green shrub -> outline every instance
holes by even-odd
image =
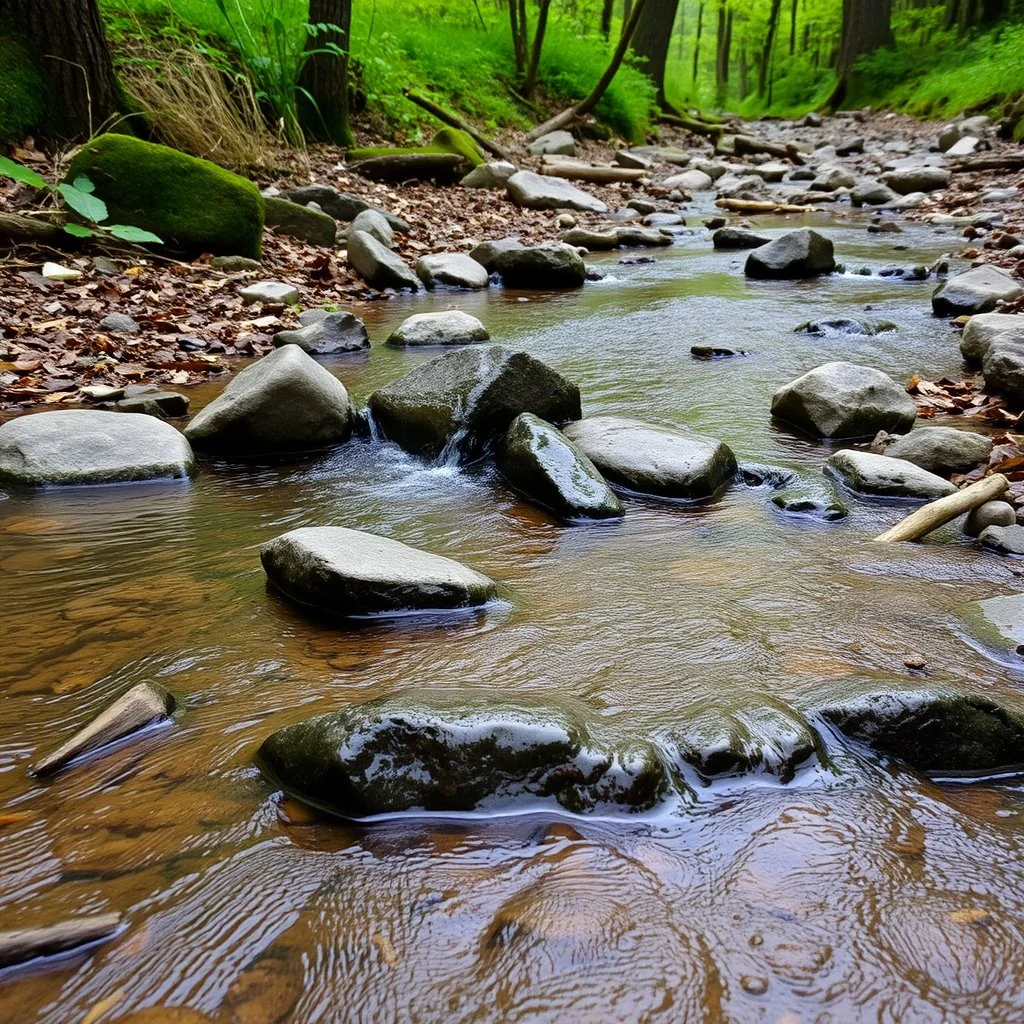
[[[83,176],[92,182],[97,196],[106,203],[111,221],[133,225],[159,235],[169,245],[193,256],[204,252],[259,258],[261,251],[265,204],[255,184],[216,165],[169,148],[122,135],[107,134],[93,140],[81,149],[68,167],[68,182]]]

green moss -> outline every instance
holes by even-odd
[[[34,130],[47,129],[50,118],[45,81],[40,69],[20,40],[0,26],[0,144],[19,142]]]
[[[255,184],[212,163],[160,145],[121,135],[105,134],[85,145],[69,166],[68,181],[84,174],[94,183],[97,195],[109,205],[108,223],[131,224],[156,233],[172,248],[191,254],[208,253],[260,258],[264,218],[264,202]]]
[[[483,163],[484,159],[478,147],[470,135],[463,131],[445,126],[437,132],[431,142],[431,146],[447,152],[458,154],[464,156],[471,166],[476,167]]]

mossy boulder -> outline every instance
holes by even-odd
[[[82,147],[68,168],[68,181],[84,175],[94,183],[96,195],[107,204],[110,224],[122,223],[136,226],[157,234],[169,247],[195,256],[203,252],[260,258],[264,221],[264,200],[254,183],[211,163],[163,146],[122,135],[104,134]]]
[[[569,708],[514,703],[504,698],[497,707],[493,693],[453,692],[399,693],[285,727],[263,741],[256,758],[263,772],[299,800],[350,819],[405,812],[460,812],[509,810],[517,807],[561,809],[576,813],[647,810],[656,805],[670,787],[667,772],[657,751],[648,743],[624,752],[593,739],[582,716]]]

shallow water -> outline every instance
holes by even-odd
[[[710,792],[672,815],[613,821],[533,815],[485,820],[399,819],[365,828],[319,820],[273,790],[250,764],[258,742],[286,723],[400,688],[467,688],[583,701],[606,729],[625,738],[652,734],[701,701],[755,703],[765,694],[808,708],[825,695],[914,682],[904,658],[926,658],[926,681],[985,692],[1022,709],[1022,672],[995,662],[957,637],[956,610],[964,601],[1022,590],[1020,564],[979,553],[948,527],[928,543],[881,549],[868,541],[907,509],[849,498],[849,520],[827,527],[778,515],[767,490],[733,486],[719,502],[695,508],[628,497],[622,523],[566,528],[514,498],[488,470],[429,466],[381,443],[364,441],[285,465],[205,464],[194,484],[44,491],[0,500],[0,571],[5,582],[0,785],[1,927],[41,924],[75,913],[123,910],[129,925],[120,938],[49,970],[0,974],[0,1020],[64,1023],[111,999],[102,1019],[169,1021],[701,1021],[834,1022],[1019,1021],[1024,1017],[1024,800],[1015,782],[939,786],[835,741],[832,771]],[[611,276],[571,295],[441,294],[360,309],[377,344],[410,312],[455,306],[482,316],[495,341],[526,349],[580,383],[586,414],[617,413],[688,425],[728,441],[739,457],[797,469],[804,487],[826,488],[820,469],[829,449],[771,425],[769,397],[780,384],[832,357],[872,363],[900,378],[960,372],[956,334],[929,315],[930,284],[848,275],[810,283],[746,282],[741,254],[715,253],[701,228],[647,265],[619,266],[618,255],[594,258]],[[263,541],[299,525],[365,527],[460,559],[503,583],[507,601],[483,614],[337,628],[305,619],[267,591],[256,551]],[[182,721],[42,784],[24,774],[34,755],[55,746],[132,683],[153,678],[185,698]],[[863,220],[821,217],[848,267],[927,263],[956,241],[927,227],[867,236]],[[375,348],[328,363],[358,399],[435,353]],[[811,338],[791,331],[802,320],[840,316],[893,320],[900,330],[870,338]],[[694,342],[749,349],[748,358],[703,363],[689,357]],[[217,390],[192,391],[195,408]]]

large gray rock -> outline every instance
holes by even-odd
[[[344,385],[296,345],[287,344],[240,371],[217,398],[198,413],[185,430],[185,435],[197,449],[227,455],[253,455],[317,449],[345,441],[352,432],[354,410]]]
[[[646,230],[634,227],[613,227],[595,229],[575,228],[565,231],[561,237],[563,242],[574,247],[581,247],[596,251],[609,250],[620,247],[655,247],[672,245],[672,237],[658,230]]]
[[[575,139],[569,131],[553,131],[541,136],[531,143],[528,148],[531,155],[542,155],[546,154],[553,155],[576,156],[576,146]]]
[[[366,350],[371,346],[364,322],[346,310],[326,314],[306,326],[280,332],[274,336],[274,346],[279,347],[290,344],[299,346],[303,351],[312,355],[327,355]]]
[[[446,310],[435,312],[416,314],[408,318],[388,337],[386,344],[395,347],[442,345],[465,345],[489,341],[490,335],[479,319],[459,310]]]
[[[407,235],[411,229],[406,221],[387,211],[373,206],[361,198],[350,193],[343,192],[332,186],[315,184],[291,189],[283,192],[283,198],[302,205],[314,202],[328,215],[340,221],[351,222],[364,210],[376,209],[386,218],[394,231]]]
[[[508,179],[506,186],[509,196],[517,205],[531,209],[570,209],[601,213],[607,212],[607,206],[600,200],[563,179],[542,175],[527,171],[519,171]]]
[[[270,778],[301,801],[350,819],[405,812],[459,812],[549,808],[578,813],[646,810],[656,805],[671,786],[665,769],[651,744],[642,743],[630,750],[610,750],[592,739],[581,713],[511,702],[506,694],[498,706],[492,693],[435,691],[424,693],[400,693],[289,726],[271,735],[258,750],[257,763]]]
[[[832,455],[826,463],[824,471],[857,493],[883,497],[894,497],[928,501],[957,492],[957,488],[950,481],[927,471],[905,460],[863,451],[843,450]]]
[[[818,437],[844,439],[874,436],[878,431],[903,432],[911,430],[918,410],[914,401],[890,376],[876,369],[846,362],[831,362],[815,368],[782,388],[773,395],[771,410],[772,416],[790,423]]]
[[[482,242],[472,249],[469,254],[470,258],[486,268],[489,274],[495,272],[498,256],[507,251],[525,248],[518,237],[506,237],[506,238]]]
[[[552,511],[561,519],[569,522],[585,520],[618,518],[623,515],[622,505],[592,462],[574,443],[553,425],[530,413],[523,413],[515,419],[509,427],[496,452],[498,468],[509,485],[528,500]]]
[[[939,426],[920,427],[902,435],[892,435],[881,431],[872,444],[872,451],[910,462],[930,472],[947,477],[953,473],[963,473],[988,460],[992,447],[992,438],[965,430]]]
[[[987,501],[976,507],[967,515],[963,524],[963,533],[968,536],[977,537],[988,528],[992,526],[1003,527],[1016,524],[1016,513],[1014,508],[1008,501]]]
[[[417,262],[415,268],[416,274],[428,290],[439,286],[474,290],[487,288],[489,282],[488,269],[466,254],[441,253],[421,257]]]
[[[1000,300],[1009,302],[1024,294],[1024,285],[1003,269],[989,265],[981,265],[950,277],[937,288],[932,297],[933,312],[939,316],[970,315],[991,312]]]
[[[1018,344],[1024,344],[1024,314],[983,313],[970,317],[961,334],[960,349],[965,361],[976,365],[982,363],[986,354],[996,340],[1003,339]]]
[[[810,229],[797,229],[780,236],[769,243],[752,251],[746,261],[745,272],[748,277],[766,279],[800,279],[832,273],[835,269],[834,249],[831,240]]]
[[[723,227],[713,233],[712,237],[713,248],[721,250],[737,250],[758,248],[772,242],[770,237],[746,229],[731,227]]]
[[[737,467],[735,456],[729,447],[721,441],[678,429],[622,417],[598,416],[568,424],[563,431],[611,483],[638,493],[690,501],[710,498],[734,477]]]
[[[370,412],[385,435],[412,453],[431,458],[448,456],[459,461],[471,461],[486,453],[519,414],[528,411],[556,424],[580,418],[580,395],[578,387],[529,354],[494,345],[466,347],[436,358],[372,394],[369,400]]]
[[[817,177],[812,180],[809,187],[812,191],[833,192],[841,188],[852,189],[856,184],[856,178],[844,168],[838,167],[822,168]]]
[[[696,168],[692,168],[673,175],[658,183],[663,187],[669,189],[680,189],[691,192],[709,191],[713,186],[714,182],[711,176],[704,171]]]
[[[460,183],[462,187],[480,189],[505,189],[508,179],[517,172],[516,165],[503,161],[495,161],[481,164],[475,167],[466,175],[462,179]]]
[[[356,617],[379,614],[474,607],[482,605],[494,597],[498,588],[490,578],[446,557],[421,550],[379,535],[340,527],[315,527],[292,530],[262,545],[260,559],[271,584],[294,604],[340,617]]]
[[[1014,340],[1006,335],[997,339],[989,348],[983,360],[982,367],[986,391],[999,394],[1009,399],[1016,404],[1024,401],[1024,342]]]
[[[189,443],[177,429],[149,415],[91,410],[58,410],[16,417],[0,426],[0,482],[33,486],[104,484],[147,480],[188,478],[195,470],[195,461]]]
[[[1024,648],[1024,594],[1011,594],[969,603],[960,610],[959,615],[969,635],[984,646],[1004,656],[1020,657]]]
[[[490,269],[499,274],[507,287],[526,289],[555,289],[581,287],[586,279],[586,266],[578,252],[573,246],[558,242],[525,247],[509,247],[494,253]]]
[[[363,231],[352,231],[348,237],[347,259],[349,264],[371,287],[381,290],[388,288],[416,291],[421,287],[419,280],[410,268],[406,266],[399,256],[390,250],[377,239]]]
[[[1024,717],[984,697],[945,693],[929,690],[874,693],[821,708],[819,713],[844,734],[882,753],[922,771],[940,775],[1001,773],[1024,765]]]
[[[858,207],[866,205],[873,206],[882,206],[897,200],[897,193],[887,186],[878,181],[865,181],[855,187],[851,193],[850,198],[853,205]]]
[[[363,231],[388,249],[395,249],[395,241],[393,229],[385,216],[379,210],[369,209],[359,213],[347,228],[346,239],[350,239],[353,233],[357,231]]]
[[[265,197],[265,224],[281,234],[324,247],[333,247],[336,241],[337,224],[333,217],[288,200],[277,197]]]
[[[906,195],[914,193],[927,193],[947,188],[950,181],[950,173],[946,168],[922,166],[897,169],[882,176],[882,180],[887,186],[900,195]]]
[[[1024,556],[1024,527],[1016,524],[1004,526],[988,526],[980,534],[978,540],[982,546],[999,554],[1019,557]]]

